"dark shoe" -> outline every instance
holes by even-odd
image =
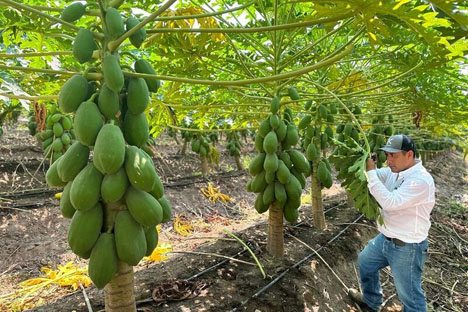
[[[349,288],[348,293],[349,298],[359,306],[363,312],[379,312],[369,307],[364,301],[362,293],[355,289],[351,288]]]

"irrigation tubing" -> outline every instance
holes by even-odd
[[[226,263],[230,261],[230,259],[225,259],[214,265],[210,267],[209,267],[202,271],[197,273],[194,275],[185,280],[189,281],[198,277],[217,268]],[[236,254],[232,256],[229,257],[234,258],[235,258],[241,255],[247,251],[248,250],[244,248],[244,249],[240,251]],[[324,214],[326,214],[332,210],[337,208],[341,206],[338,204],[324,211]],[[262,222],[258,223],[255,224],[243,230],[244,231],[245,231],[251,228],[259,225],[265,223],[263,220]],[[297,227],[303,224],[304,224],[303,221],[295,225],[295,227]]]
[[[270,288],[286,275],[289,271],[301,265],[310,259],[317,253],[325,247],[330,244],[343,234],[349,227],[359,221],[364,215],[360,215],[357,219],[355,219],[352,223],[348,225],[335,236],[331,239],[324,245],[295,264],[284,271],[273,280],[255,293],[249,298],[245,300],[237,307],[231,310],[231,312],[239,311],[237,310],[242,307],[246,304],[252,299],[257,297]]]

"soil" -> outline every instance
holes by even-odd
[[[271,258],[266,251],[267,214],[258,215],[252,206],[256,196],[244,190],[249,177],[245,171],[237,171],[234,159],[226,154],[223,140],[218,145],[221,162],[208,178],[200,176],[200,160],[195,154],[179,155],[180,147],[169,136],[163,135],[157,139],[155,162],[157,170],[165,185],[166,196],[172,202],[174,215],[191,222],[194,231],[187,237],[176,233],[172,222],[162,225],[160,241],[172,245],[173,251],[167,260],[157,263],[142,261],[135,269],[135,293],[140,311],[359,311],[346,296],[346,287],[358,288],[357,256],[368,240],[377,234],[374,222],[366,219],[347,205],[344,191],[338,184],[323,192],[328,228],[324,231],[315,230],[312,225],[311,206],[306,203],[302,205],[298,224],[285,224],[285,257],[281,260]],[[0,217],[0,297],[17,289],[17,284],[21,281],[41,275],[40,268],[46,266],[52,268],[70,261],[86,264],[69,250],[67,242],[67,231],[70,221],[60,215],[58,200],[53,195],[60,190],[50,190],[45,183],[44,175],[47,165],[34,138],[28,135],[25,126],[14,129],[7,129],[0,139]],[[425,267],[423,287],[426,293],[429,311],[468,311],[468,225],[467,218],[468,194],[467,190],[468,178],[467,165],[460,152],[448,151],[431,159],[426,166],[434,177],[437,188],[437,203],[432,215],[432,227],[430,233],[430,257]],[[37,307],[33,311],[87,311],[83,291],[60,290],[42,295],[44,305]],[[380,274],[386,301],[383,311],[402,311],[389,270],[385,270]],[[201,194],[200,187],[207,187],[208,181],[233,199],[227,203],[212,203]],[[104,309],[103,291],[92,287],[85,290],[94,312]],[[251,248],[265,272],[265,278],[249,252],[223,230],[231,231]],[[245,148],[244,161],[256,155],[251,144]],[[218,255],[234,257],[231,261]],[[185,300],[171,300],[184,295]],[[217,263],[216,268],[203,272]],[[154,290],[156,301],[151,297]]]

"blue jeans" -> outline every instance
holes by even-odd
[[[427,253],[428,243],[427,239],[419,243],[408,243],[403,246],[396,245],[391,241],[386,239],[382,233],[371,240],[358,257],[358,263],[361,279],[364,300],[370,308],[377,310],[383,301],[381,285],[379,279],[379,270],[387,266],[390,266],[398,296],[404,307],[404,312],[426,312],[426,307],[425,296],[421,286],[421,280],[424,262],[427,260]]]

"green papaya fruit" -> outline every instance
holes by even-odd
[[[276,153],[271,153],[273,154],[267,154],[264,161],[263,165],[263,169],[268,173],[272,173],[274,178],[274,173],[277,171],[279,163],[278,160]]]
[[[125,139],[129,145],[133,145],[139,147],[143,146],[148,141],[149,135],[149,128],[146,117],[145,113],[141,113],[136,115],[128,111],[125,115],[123,126],[123,131]]]
[[[96,203],[92,208],[84,211],[76,211],[72,218],[69,228],[68,235],[68,242],[70,247],[73,252],[81,257],[85,258],[90,255],[92,249],[99,237],[103,223],[103,211],[100,203]]]
[[[68,182],[63,191],[60,200],[60,208],[62,216],[66,218],[71,219],[76,211],[71,203],[70,198],[70,191],[72,183],[72,181]]]
[[[285,140],[287,145],[291,146],[295,146],[298,142],[299,140],[299,136],[298,132],[296,128],[293,124],[291,124],[287,126],[287,132]]]
[[[275,198],[281,206],[282,205],[287,201],[287,195],[286,190],[283,184],[279,182],[275,182]]]
[[[71,181],[75,178],[78,173],[85,167],[88,161],[90,151],[88,147],[84,145],[77,141],[78,142],[73,143],[65,153],[60,161],[57,166],[57,171],[59,176],[61,180],[66,182]]]
[[[78,108],[75,115],[74,122],[74,127],[76,138],[79,141],[84,145],[88,146],[92,146],[94,145],[99,132],[103,125],[102,117],[98,108],[95,103],[88,101],[82,103]]]
[[[278,147],[278,139],[276,134],[274,131],[270,131],[265,137],[263,143],[263,147],[265,151],[267,154],[271,154],[276,152]]]
[[[67,184],[67,182],[60,179],[57,168],[60,162],[61,162],[61,158],[57,161],[53,162],[53,163],[49,168],[46,173],[46,181],[49,186],[54,188],[63,187]]]
[[[104,82],[108,88],[119,94],[124,85],[124,78],[119,62],[118,56],[110,54],[104,57],[103,62],[102,68],[104,76]]]
[[[150,64],[149,62],[143,59],[140,59],[135,62],[134,67],[135,71],[138,73],[154,75],[158,75],[154,69]],[[157,92],[160,86],[160,80],[155,78],[143,78],[146,82],[149,91],[152,92]]]
[[[280,106],[280,98],[277,96],[275,96],[274,98],[273,96],[270,107],[270,112],[273,114],[277,114],[279,110]]]
[[[147,247],[145,233],[143,227],[136,221],[134,219],[129,212],[125,210],[118,213],[115,220],[114,227],[115,240],[118,258],[129,265],[134,266],[138,264],[140,260],[144,257],[147,251]]]
[[[61,12],[60,19],[61,19],[67,22],[71,23],[81,18],[85,12],[86,11],[86,7],[80,2],[74,2],[63,9],[62,14]]]
[[[273,183],[271,184],[269,184],[265,189],[262,195],[262,198],[264,205],[270,205],[275,199],[275,184]]]
[[[95,206],[99,199],[101,184],[103,177],[101,173],[94,167],[93,163],[90,163],[80,171],[73,181],[70,191],[70,199],[73,206],[76,210],[80,211],[84,211],[90,209]]]
[[[125,194],[125,199],[126,205],[130,213],[135,220],[142,225],[149,226],[154,226],[161,223],[163,216],[163,212],[162,208],[157,199],[156,199],[148,193],[130,186],[127,190]]]
[[[161,222],[164,223],[168,222],[171,220],[172,212],[172,207],[168,199],[164,196],[160,198],[159,197],[158,201],[162,208],[163,213],[163,217]]]
[[[146,256],[150,256],[158,244],[158,232],[155,226],[145,227],[144,230],[146,241],[147,249],[145,255]]]
[[[136,115],[140,114],[144,112],[149,102],[149,93],[147,85],[143,78],[130,78],[129,84],[127,90],[127,103],[128,111]]]
[[[280,124],[276,130],[275,128],[276,135],[277,133],[278,141],[282,141],[286,138],[287,132],[287,127],[285,123],[281,119]]]
[[[261,192],[257,195],[254,206],[256,210],[258,213],[262,213],[266,212],[269,208],[269,205],[265,205],[263,201],[263,193]]]
[[[102,127],[97,136],[94,148],[94,155],[93,162],[96,168],[103,174],[112,174],[118,171],[123,165],[125,157],[125,141],[122,132],[119,127],[112,124],[107,124]]]
[[[251,188],[253,192],[258,193],[263,192],[267,184],[266,180],[265,179],[266,172],[264,171],[261,172],[253,178],[251,185]]]
[[[156,182],[156,174],[153,162],[145,153],[135,146],[131,146],[126,149],[125,163],[124,164],[127,175],[130,182],[135,188],[148,192],[152,191]]]
[[[269,132],[270,134],[271,128],[269,118],[263,120],[260,124],[258,132],[259,133],[261,137],[265,138],[265,137]]]
[[[289,150],[289,155],[294,166],[296,168],[302,173],[307,176],[310,174],[310,166],[309,162],[305,159],[303,154],[296,150]]]
[[[150,193],[158,200],[164,196],[164,188],[162,183],[157,173],[156,172],[156,177],[154,186]]]
[[[279,160],[278,163],[278,168],[276,172],[276,175],[278,179],[278,181],[282,183],[282,184],[286,184],[289,182],[290,176],[290,171],[287,166],[286,166],[282,160]]]
[[[106,10],[105,19],[106,24],[107,32],[111,39],[115,39],[122,35],[125,32],[123,20],[120,14],[117,9],[111,7]]]
[[[74,75],[63,85],[59,93],[59,97],[58,101],[59,105],[61,111],[65,113],[71,113],[75,111],[82,102],[86,100],[87,96],[88,86],[88,80],[81,75]]]
[[[91,60],[94,51],[98,48],[95,42],[93,37],[93,33],[88,29],[80,28],[76,37],[73,43],[73,55],[78,62],[82,64]]]
[[[314,143],[310,143],[308,147],[307,148],[306,152],[306,156],[309,161],[317,161],[320,157],[319,151],[317,149]]]
[[[144,27],[142,27],[132,35],[129,38],[131,43],[137,48],[139,48],[144,41],[146,37],[146,31]],[[126,20],[125,24],[127,33],[130,29],[131,29],[139,24],[139,22],[135,17],[131,16]]]
[[[288,93],[291,99],[294,100],[299,100],[300,98],[299,94],[295,88],[291,87],[289,88],[288,89]]]
[[[124,168],[122,167],[116,172],[112,174],[108,174],[104,176],[101,185],[101,194],[102,200],[106,203],[115,202],[121,199],[125,193],[128,187],[129,182]]]
[[[118,271],[118,259],[116,247],[114,234],[110,233],[101,233],[96,243],[91,252],[88,268],[88,272],[91,279],[97,288],[100,289],[104,288],[110,281]]]
[[[104,115],[107,120],[116,119],[116,115],[119,111],[119,104],[120,106],[119,96],[116,92],[107,87],[108,86],[104,83],[101,87],[98,98],[98,105],[100,112]]]
[[[264,153],[260,153],[250,162],[249,167],[249,172],[252,176],[256,176],[257,175],[263,170],[263,166],[266,156],[266,154]]]

